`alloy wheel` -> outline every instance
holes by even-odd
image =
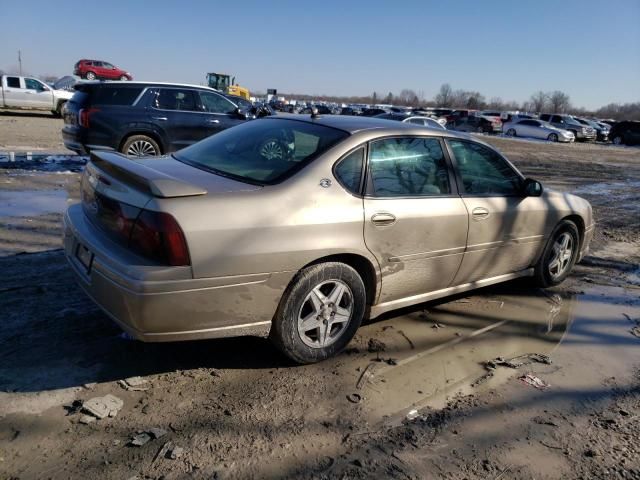
[[[282,145],[276,140],[267,140],[261,147],[259,152],[262,157],[268,160],[279,159],[284,159],[284,151]]]
[[[127,155],[134,156],[153,156],[157,155],[156,149],[150,142],[143,140],[137,140],[130,145],[127,150]]]
[[[564,274],[570,266],[574,251],[574,240],[571,234],[567,232],[564,232],[556,239],[552,247],[553,253],[549,261],[548,266],[549,273],[553,279],[558,278]]]
[[[512,129],[508,129],[506,133],[507,136],[516,136],[516,132],[515,129],[511,128]]]
[[[88,72],[86,75],[86,79],[89,80],[95,80],[96,76],[93,72]]]
[[[558,141],[558,137],[557,135],[552,133],[548,136],[548,140],[552,142],[556,142]]]
[[[336,342],[346,331],[353,314],[353,295],[348,285],[340,280],[328,280],[314,287],[304,299],[298,315],[298,333],[303,343],[311,348],[324,348]]]

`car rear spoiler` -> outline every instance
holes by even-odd
[[[115,178],[144,192],[160,198],[169,198],[205,195],[208,191],[200,187],[180,180],[149,167],[118,153],[107,151],[93,151],[90,156],[90,160],[96,167]]]

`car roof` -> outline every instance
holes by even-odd
[[[148,87],[159,86],[163,86],[187,88],[193,88],[215,92],[225,96],[225,93],[207,86],[190,84],[186,84],[163,82],[128,81],[84,81],[77,84],[78,85],[114,85],[139,86]]]
[[[426,133],[433,136],[444,136],[469,140],[486,145],[495,150],[495,148],[476,138],[464,133],[450,130],[428,129],[421,125],[371,117],[331,115],[319,115],[312,119],[310,115],[296,114],[279,114],[276,116],[266,117],[262,120],[275,121],[282,119],[286,119],[321,125],[342,130],[352,134],[365,131],[374,131],[381,136],[386,135],[423,135]]]

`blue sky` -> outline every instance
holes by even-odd
[[[441,84],[447,82],[456,88],[481,91],[488,99],[497,95],[505,100],[525,101],[535,90],[564,90],[575,105],[593,108],[612,102],[640,101],[640,0],[432,1],[276,1],[155,1],[31,0],[28,4],[2,1],[2,27],[0,31],[0,68],[6,71],[17,67],[17,49],[22,49],[23,69],[34,74],[68,75],[79,58],[95,58],[109,61],[133,73],[138,80],[202,83],[207,70],[234,73],[239,83],[257,92],[272,88],[289,92],[342,95],[397,92],[408,87],[432,99]]]

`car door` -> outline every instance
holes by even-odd
[[[7,107],[17,107],[28,106],[29,99],[29,95],[25,94],[24,83],[23,79],[21,77],[13,76],[6,76],[3,87],[4,102]]]
[[[523,194],[523,177],[513,168],[509,162],[493,149],[473,141],[450,138],[446,140],[451,153],[461,195],[469,215],[469,226],[467,244],[462,263],[453,283],[459,285],[522,270],[530,266],[534,260],[544,239],[547,207],[541,197],[528,197]]]
[[[205,136],[206,127],[203,114],[198,109],[198,99],[194,90],[186,88],[179,88],[168,87],[157,89],[150,111],[150,121],[163,132],[167,143],[168,151],[177,151],[196,142]]]
[[[516,125],[516,131],[519,136],[528,137],[534,137],[534,138],[538,136],[538,133],[534,130],[536,130],[531,120],[520,120]]]
[[[102,67],[101,71],[104,78],[111,79],[119,79],[119,75],[115,67],[111,64],[107,62],[102,62]]]
[[[239,115],[236,113],[237,109],[236,105],[223,96],[215,92],[203,91],[199,91],[199,108],[201,112],[202,122],[202,128],[199,139],[205,138],[215,134],[225,129],[243,122]]]
[[[450,285],[462,261],[466,244],[468,224],[468,214],[464,204],[457,192],[442,140],[437,137],[409,136],[382,139],[370,143],[368,153],[367,187],[364,202],[365,219],[364,232],[366,246],[378,260],[382,274],[381,292],[378,301],[384,303],[415,295],[445,288]]]
[[[54,108],[53,103],[53,95],[50,88],[38,80],[31,78],[24,78],[26,94],[29,94],[30,106],[33,108],[47,108],[51,109]]]

